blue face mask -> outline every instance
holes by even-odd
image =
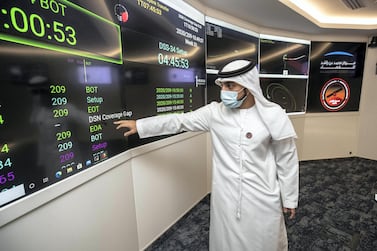
[[[245,97],[240,100],[236,99],[238,98],[238,93],[244,90],[244,88],[239,91],[229,91],[221,90],[221,94],[220,96],[222,101],[224,105],[230,108],[236,108],[240,107],[245,99],[246,99],[247,95],[245,95]]]

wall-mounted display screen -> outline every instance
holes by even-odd
[[[310,43],[309,41],[275,36],[261,34],[260,39],[260,74],[270,74],[293,75],[309,75],[309,61]]]
[[[307,86],[309,71],[309,63],[310,41],[270,35],[260,34],[260,53],[259,57],[260,61],[260,67],[261,87],[266,98],[269,100],[278,104],[289,113],[306,112],[306,106]]]
[[[122,131],[116,131],[112,121],[122,119],[135,119],[151,115],[190,111],[205,104],[205,29],[204,16],[187,5],[181,6],[173,1],[25,1],[3,0],[1,5],[0,48],[0,208],[78,173],[133,147],[150,141],[142,141],[135,136],[125,140]]]
[[[209,17],[206,17],[207,59],[206,63],[208,84],[207,97],[207,102],[215,101],[219,101],[219,87],[214,82],[216,74],[224,65],[232,60],[242,58],[251,59],[257,62],[258,58],[258,53],[259,35],[253,32],[237,26]]]
[[[265,97],[269,100],[280,105],[284,109],[289,113],[298,112],[305,112],[306,102],[307,78],[266,78],[264,77],[260,79],[261,88]]]
[[[162,1],[153,6],[154,1],[149,2],[141,1],[119,1],[116,10],[122,33],[124,63],[121,68],[121,81],[125,88],[122,94],[125,101],[125,106],[132,110],[133,114],[131,118],[135,119],[156,114],[180,113],[190,111],[202,106],[205,102],[206,77],[205,72],[205,28],[204,15],[194,12],[183,14],[189,10],[188,6],[178,6],[174,1],[170,1],[170,7]],[[156,139],[145,139],[141,140],[136,136],[130,136],[128,143],[130,147],[136,146]],[[126,22],[123,16],[127,16]],[[176,10],[171,7],[175,6]]]
[[[314,41],[311,46],[310,76],[309,80],[308,105],[307,112],[331,112],[354,111],[358,111],[359,107],[364,67],[365,54],[366,48],[366,43],[348,42],[326,42]]]
[[[226,63],[234,59],[245,58],[252,59],[257,61],[258,57],[258,50],[259,36],[258,34],[240,27],[235,26],[230,24],[210,17],[206,17],[207,52],[207,56],[206,69],[218,70]]]

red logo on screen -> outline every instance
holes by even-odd
[[[326,110],[331,111],[338,111],[342,109],[346,105],[349,100],[350,93],[350,89],[348,83],[344,80],[340,78],[333,78],[326,82],[322,88],[320,95],[320,100],[322,105]]]
[[[114,7],[114,13],[117,18],[119,22],[124,23],[128,22],[129,16],[128,12],[125,6],[121,4],[116,4]]]

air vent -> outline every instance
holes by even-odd
[[[341,0],[346,6],[347,7],[353,10],[360,9],[360,8],[364,8],[365,6],[365,4],[361,1],[363,0]]]

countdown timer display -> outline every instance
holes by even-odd
[[[3,40],[41,48],[59,51],[65,53],[93,58],[115,63],[122,64],[121,55],[120,27],[116,24],[93,13],[88,10],[68,1],[61,0],[59,1],[52,0],[48,1],[44,0],[37,0],[19,1],[2,1],[0,12],[0,39]],[[95,43],[87,37],[96,37]]]
[[[30,30],[33,35],[39,38],[43,38],[45,37],[49,40],[54,39],[54,41],[61,43],[66,43],[69,45],[74,46],[77,44],[76,31],[72,26],[66,26],[58,21],[53,21],[52,25],[48,23],[45,24],[44,21],[40,15],[34,13],[29,15],[25,13],[25,11],[20,8],[16,7],[12,7],[8,12],[5,8],[1,9],[1,13],[6,17],[10,17],[10,24],[6,22],[2,25],[6,29],[12,29],[16,32],[22,33],[26,33]]]

